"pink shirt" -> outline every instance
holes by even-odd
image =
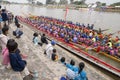
[[[2,64],[4,65],[8,65],[10,62],[9,57],[9,53],[7,48],[4,48],[2,52],[3,59]]]

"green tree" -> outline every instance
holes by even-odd
[[[114,3],[109,6],[115,7],[116,6],[120,6],[120,2],[116,2],[118,3]]]
[[[42,5],[44,4],[38,1],[37,2],[36,4],[38,5]]]
[[[74,4],[77,5],[82,5],[82,2],[80,1],[75,1]]]
[[[85,1],[87,0],[82,0],[80,1],[75,1],[74,4],[79,5],[86,5]]]
[[[68,4],[68,1],[66,0],[60,0],[59,4]]]
[[[73,4],[74,0],[70,0],[70,3]]]
[[[106,3],[103,3],[100,5],[105,6],[106,6]]]
[[[46,0],[46,4],[56,4],[56,0]]]
[[[97,7],[101,7],[102,5],[103,4],[99,1],[96,2]]]
[[[35,3],[35,0],[27,0],[28,2],[32,4],[33,3]]]
[[[84,5],[85,5],[86,0],[81,0],[81,4]]]

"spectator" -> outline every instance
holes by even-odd
[[[82,62],[80,62],[79,65],[79,69],[78,74],[75,78],[74,80],[87,80],[86,72],[83,70],[85,66],[86,65]]]
[[[9,63],[10,65],[9,57],[9,52],[7,47],[9,43],[15,41],[13,39],[9,39],[7,42],[6,48],[4,48],[4,50],[2,52],[3,59],[2,63],[5,67],[6,68],[10,68],[10,67]]]
[[[2,21],[1,10],[1,4],[0,7],[0,35],[2,33],[1,29],[2,29],[1,23]]]
[[[8,43],[7,47],[9,51],[10,64],[13,70],[16,71],[23,71],[27,63],[24,59],[23,61],[19,53],[21,52],[18,50],[18,44],[14,41],[9,43]]]
[[[51,59],[54,61],[58,60],[58,57],[56,53],[56,49],[53,49],[53,51]]]
[[[18,23],[19,25],[19,22],[17,16],[15,16],[15,23],[16,27]]]
[[[56,43],[53,39],[50,44],[47,45],[45,51],[45,55],[46,53],[48,57],[51,58],[51,56],[53,52],[53,45],[54,47]]]
[[[66,63],[66,67],[77,73],[78,71],[78,69],[75,65],[75,61],[73,60],[71,60],[69,65],[69,63]]]
[[[0,34],[0,41],[2,48],[2,53],[3,51],[6,47],[7,42],[9,38],[8,38],[7,34],[8,34],[9,27],[8,26],[4,26],[2,29],[2,34]]]
[[[15,38],[20,38],[22,36],[23,32],[21,28],[23,27],[19,25],[21,24],[17,24],[17,26],[16,24],[17,28],[14,32],[13,30],[13,35],[17,37]]]
[[[41,37],[41,42],[47,44],[48,44],[48,42],[44,33]]]
[[[38,37],[38,33],[35,32],[33,35],[34,37],[33,38],[33,42],[35,45],[39,45],[42,46],[42,43],[40,43]]]
[[[65,57],[63,57],[60,59],[61,63],[63,63],[65,65],[66,64],[65,61]]]
[[[8,16],[6,12],[6,9],[2,9],[2,14],[1,12],[2,19],[4,23],[5,24],[9,25],[8,22]]]

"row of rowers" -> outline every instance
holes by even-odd
[[[95,48],[99,48],[98,52],[99,51],[102,51],[107,53],[108,54],[120,57],[119,53],[120,45],[120,39],[117,35],[115,38],[112,38],[112,34],[109,34],[109,35],[101,33],[101,31],[96,32],[98,31],[93,30],[93,26],[95,25],[89,25],[86,27],[85,25],[81,25],[78,23],[75,24],[71,22],[66,22],[62,20],[46,17],[41,16],[39,16],[41,17],[36,16],[38,17],[29,17],[25,19],[25,22],[29,23],[30,24],[31,24],[36,27],[42,31],[44,31],[48,33],[49,34],[53,35],[54,37],[61,38],[65,40],[65,42],[70,43],[68,42],[79,43],[77,44],[82,43],[88,46],[90,46]]]

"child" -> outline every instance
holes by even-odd
[[[50,44],[47,44],[45,50],[44,54],[48,54],[47,55],[50,59],[53,52],[53,50],[54,48],[52,47],[56,45],[56,43],[53,39]]]
[[[65,65],[66,64],[65,61],[65,57],[63,57],[60,59],[61,63],[63,63]]]
[[[67,68],[68,68],[77,73],[78,72],[78,68],[75,66],[75,62],[76,61],[72,60],[71,59],[70,64],[68,63],[65,64]]]
[[[2,64],[5,65],[5,68],[9,68],[9,62],[10,64],[9,57],[9,52],[7,47],[9,43],[15,41],[13,39],[9,39],[7,42],[6,48],[4,48],[3,52],[2,50],[3,59]]]
[[[0,41],[2,49],[2,52],[6,47],[6,45],[9,38],[7,35],[8,35],[9,27],[5,25],[2,29],[2,34],[0,34]]]
[[[14,32],[13,30],[13,35],[17,37],[15,38],[20,38],[22,36],[23,32],[21,29],[21,28],[20,24],[15,25],[17,26],[17,28]]]
[[[79,68],[78,75],[73,79],[76,80],[89,80],[87,79],[87,75],[86,72],[83,70],[85,66],[86,65],[82,62],[80,62],[79,64]]]
[[[56,54],[56,49],[53,49],[53,53],[52,54],[51,59],[54,61],[58,60],[58,56]]]
[[[38,45],[42,46],[42,43],[40,43],[38,37],[38,33],[35,32],[33,35],[34,36],[33,39],[33,43],[36,45],[40,44]]]
[[[47,44],[48,44],[48,42],[44,33],[41,37],[41,42]]]
[[[16,27],[18,23],[19,25],[19,22],[17,16],[15,16],[15,23]]]
[[[7,47],[9,51],[10,64],[13,70],[16,71],[23,71],[27,63],[24,59],[23,61],[19,53],[20,51],[18,49],[18,45],[15,41],[11,41],[13,42],[8,43]]]
[[[2,19],[5,25],[6,23],[8,26],[8,16],[6,12],[6,9],[2,9],[2,14],[1,12]]]

